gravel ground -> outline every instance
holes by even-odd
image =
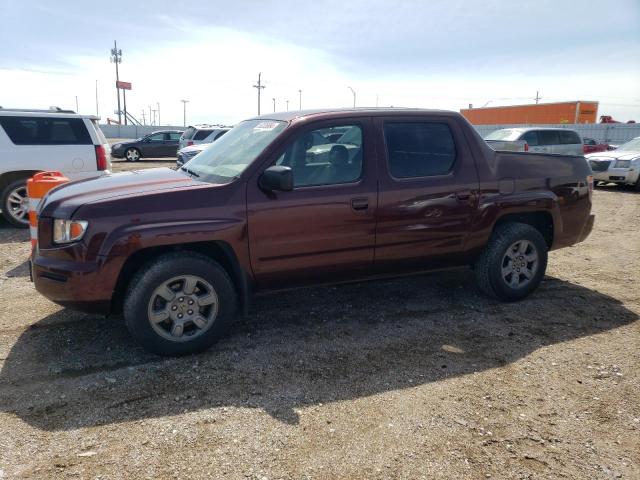
[[[538,291],[525,301],[503,305],[479,295],[467,270],[358,284],[306,289],[257,297],[250,317],[237,321],[229,336],[205,354],[179,359],[164,359],[143,352],[127,335],[121,318],[104,318],[64,310],[38,295],[30,282],[25,261],[29,251],[28,234],[0,223],[0,478],[190,478],[323,479],[346,478],[640,478],[640,321],[640,236],[640,194],[627,189],[607,187],[595,191],[596,228],[586,243],[550,254],[548,275]],[[145,162],[135,167],[171,166],[174,162]],[[130,164],[115,162],[114,171],[129,168]]]

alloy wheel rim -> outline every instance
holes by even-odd
[[[538,269],[539,261],[539,256],[536,248],[534,244],[527,240],[520,240],[513,243],[507,250],[502,260],[501,267],[501,274],[504,282],[510,287],[515,289],[527,286],[535,276]]]
[[[217,316],[219,307],[219,300],[216,292],[212,285],[201,277],[190,275],[180,275],[172,278],[164,282],[155,289],[150,298],[148,308],[148,319],[154,331],[164,338],[174,342],[184,342],[191,341],[202,335],[211,328]]]
[[[29,200],[28,199],[26,186],[20,186],[10,192],[7,198],[6,207],[12,218],[21,223],[26,224],[28,223]]]
[[[127,151],[126,156],[128,160],[135,161],[139,159],[139,155],[137,151],[133,149],[131,149]]]

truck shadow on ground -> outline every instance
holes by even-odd
[[[14,414],[36,428],[47,430],[65,430],[152,418],[226,406],[262,409],[285,423],[298,424],[296,408],[368,396],[503,366],[519,359],[541,347],[600,333],[637,321],[638,316],[615,299],[587,288],[548,277],[534,295],[522,302],[502,305],[478,294],[468,271],[460,271],[332,287],[311,288],[257,297],[252,315],[237,322],[228,336],[206,353],[178,359],[165,359],[144,352],[129,337],[120,318],[105,319],[62,310],[32,325],[17,338],[5,361],[0,376],[0,410]]]

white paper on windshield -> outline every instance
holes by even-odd
[[[270,121],[265,121],[256,125],[253,130],[256,131],[268,131],[272,130],[277,126],[278,122]]]

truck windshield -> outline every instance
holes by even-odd
[[[616,149],[619,151],[640,151],[640,137],[638,137],[628,142],[623,144]]]
[[[180,168],[201,180],[213,183],[229,183],[239,176],[278,135],[286,127],[287,123],[280,121],[258,119],[243,121],[213,143],[191,160]]]

